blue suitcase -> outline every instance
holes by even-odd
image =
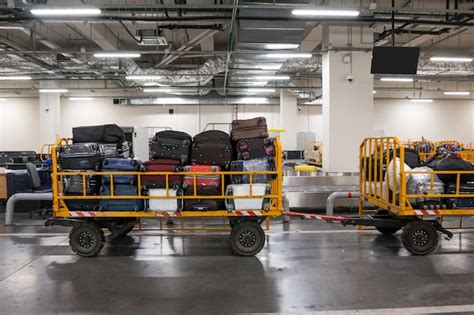
[[[139,211],[144,209],[144,199],[101,199],[99,203],[99,210],[104,211]],[[114,185],[114,196],[138,196],[138,190],[137,186],[128,185],[124,184]],[[101,196],[111,196],[109,185],[103,185],[101,188]]]
[[[105,158],[102,164],[102,172],[137,172],[141,170],[142,166],[142,162],[138,160],[119,158]],[[137,175],[115,175],[114,178],[114,184],[124,184],[133,185],[137,183]],[[103,178],[103,184],[106,185],[110,183],[110,176],[104,175]]]
[[[97,199],[83,199],[79,200],[66,200],[65,202],[70,211],[95,211],[99,210],[99,200]],[[78,195],[82,197],[82,194]]]

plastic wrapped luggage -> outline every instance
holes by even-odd
[[[154,211],[170,211],[174,212],[181,211],[183,207],[183,199],[148,199],[148,209]],[[166,189],[159,188],[157,189],[148,189],[148,196],[167,196]],[[168,196],[182,196],[183,193],[181,189],[168,189]]]
[[[109,143],[122,144],[125,138],[124,132],[118,125],[114,124],[105,124],[107,125],[87,126],[76,127],[72,129],[73,135],[73,143]]]
[[[238,198],[234,199],[226,199],[225,202],[227,210],[231,211],[250,210],[267,210],[269,206],[270,202],[270,198],[247,198],[243,199]],[[233,184],[227,186],[226,191],[226,196],[246,196],[250,195],[250,184]],[[271,189],[270,185],[266,184],[252,184],[252,195],[257,196],[271,195]]]
[[[74,194],[83,195],[83,175],[74,175],[72,176],[63,176],[63,192],[67,195]],[[85,187],[86,195],[97,195],[100,191],[101,179],[101,175],[95,175],[89,176],[85,176],[86,183]],[[67,170],[73,172],[84,172],[84,170]]]
[[[236,145],[236,153],[237,160],[244,160],[257,159],[264,158],[268,156],[274,156],[275,153],[274,140],[273,138],[256,138],[252,139],[247,139],[239,140]]]
[[[225,204],[223,199],[196,199],[184,199],[184,210],[191,211],[202,211],[217,210],[221,210],[225,209]],[[197,195],[204,196],[221,196],[221,190],[213,185],[208,186],[197,186]],[[192,186],[189,186],[185,191],[185,196],[190,196],[194,195],[194,190]]]
[[[430,194],[443,194],[445,190],[445,186],[438,176],[434,175],[433,187],[431,191],[431,174],[428,173],[433,171],[428,167],[420,167],[412,169],[412,171],[421,172],[429,172],[427,173],[412,173],[409,177],[407,183],[407,194],[415,194],[419,195]],[[433,205],[437,205],[441,206],[441,198],[415,198],[410,200],[411,203],[416,206]]]
[[[231,140],[235,142],[245,139],[262,138],[268,138],[269,134],[268,133],[266,119],[263,117],[257,117],[257,118],[242,120],[233,120],[231,128],[232,128],[231,133]]]
[[[103,152],[100,147],[97,143],[79,143],[60,147],[58,158],[59,164],[63,170],[67,169],[78,170],[78,169],[85,170],[99,170],[104,157]]]
[[[167,159],[180,160],[182,165],[189,164],[191,152],[192,142],[192,137],[188,134],[184,132],[167,130],[165,131],[157,132],[153,138],[152,142],[150,146],[150,154],[153,159]]]
[[[223,131],[215,130],[208,130],[210,131],[205,131],[198,134],[193,138],[193,142],[191,156],[191,164],[217,165],[224,169],[228,169],[233,155],[232,150],[232,146],[229,135]]]
[[[221,175],[205,174],[207,175],[196,175],[196,185],[201,186],[208,186],[221,187]],[[220,166],[210,165],[191,165],[189,166],[185,166],[184,169],[185,172],[220,172]],[[189,187],[194,185],[194,176],[190,175],[184,175],[184,183],[185,187]]]
[[[152,160],[144,162],[144,168],[149,172],[178,172],[183,170],[183,167],[181,167],[181,161],[177,160],[171,160],[162,159],[158,160]],[[142,184],[149,188],[166,188],[166,179],[165,175],[142,175]],[[176,186],[181,187],[183,182],[183,175],[168,175],[168,188],[172,188]]]
[[[102,172],[136,172],[140,171],[142,166],[142,162],[138,160],[119,158],[105,158],[102,164]],[[137,175],[113,175],[114,184],[126,184],[133,185],[137,183]],[[103,184],[110,184],[110,176],[106,175],[103,175]]]
[[[469,208],[474,208],[474,197],[469,197],[467,198],[448,198],[447,203],[447,207],[451,209],[455,209],[460,208],[458,209]],[[474,194],[474,183],[461,183],[459,189],[460,194]],[[456,183],[450,183],[446,185],[446,194],[456,194]]]
[[[276,169],[274,158],[268,157],[263,159],[241,160],[232,161],[231,166],[231,171],[275,171]],[[277,176],[276,175],[266,174],[261,174],[259,175],[252,175],[253,183],[268,183]],[[250,183],[250,175],[231,175],[231,182],[234,184],[243,184]]]
[[[99,206],[99,210],[104,211],[139,211],[144,209],[144,204],[143,199],[100,199]],[[138,190],[137,186],[133,185],[123,184],[114,185],[114,196],[138,196]],[[103,185],[100,192],[101,196],[111,196],[110,186],[106,185]]]
[[[387,170],[387,166],[393,158],[394,154],[392,150],[383,152],[382,158],[373,154],[369,157],[365,157],[365,176],[366,180],[377,181],[381,181],[385,178],[385,174]],[[411,168],[415,168],[421,166],[421,160],[418,153],[414,150],[405,147],[404,154],[404,160],[405,164]],[[395,155],[398,158],[400,158],[400,150],[398,149]],[[380,168],[383,168],[381,173],[382,177],[380,177]],[[386,162],[388,158],[389,163]],[[370,172],[368,171],[370,166]]]

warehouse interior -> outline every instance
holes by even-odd
[[[474,84],[474,1],[465,0],[152,0],[0,0],[0,296],[1,314],[109,313],[208,314],[474,314],[474,233]]]

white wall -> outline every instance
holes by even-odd
[[[72,126],[112,123],[133,126],[166,126],[185,131],[193,135],[203,129],[207,123],[223,122],[231,123],[233,106],[173,106],[175,115],[168,115],[169,106],[138,106],[134,107],[113,105],[111,98],[97,98],[92,102],[72,102],[62,97],[61,102],[61,134],[67,137],[72,136]],[[431,140],[455,139],[464,142],[474,141],[474,100],[436,100],[432,103],[412,103],[407,100],[385,99],[376,99],[374,103],[375,111],[373,129],[384,130],[385,135],[396,135],[403,140],[409,139],[416,140],[423,136]],[[41,146],[39,139],[39,102],[37,98],[10,98],[0,104],[0,150],[39,150]],[[300,106],[298,113],[298,131],[314,131],[318,140],[322,139],[322,106]],[[259,116],[266,117],[269,127],[273,129],[286,128],[279,125],[279,105],[240,105],[238,117],[243,119]]]

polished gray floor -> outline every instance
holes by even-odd
[[[106,245],[99,257],[85,259],[74,255],[68,245],[68,229],[60,227],[48,228],[41,226],[41,221],[21,219],[15,227],[0,226],[0,314],[62,313],[193,314],[253,313],[302,313],[325,310],[360,310],[375,309],[374,313],[395,314],[395,308],[415,308],[424,314],[441,306],[455,306],[443,313],[470,314],[474,309],[474,231],[456,232],[452,241],[441,240],[439,248],[431,255],[423,257],[412,256],[401,247],[398,237],[384,237],[373,231],[358,231],[329,223],[294,220],[288,225],[274,220],[264,249],[257,257],[245,258],[231,255],[226,235],[215,233],[208,235],[189,233],[170,235],[157,232],[134,232],[129,236]]]

